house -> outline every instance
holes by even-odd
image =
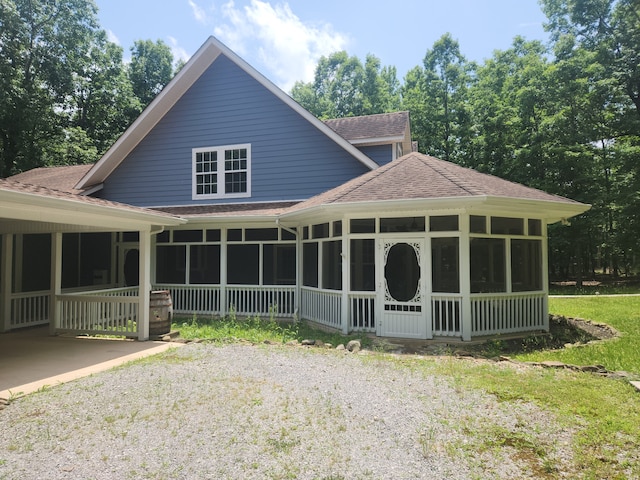
[[[220,42],[211,37],[96,165],[36,169],[0,182],[0,210],[2,217],[1,330],[49,322],[51,332],[117,333],[143,340],[149,337],[149,293],[153,288],[170,290],[175,312],[223,315],[232,310],[241,315],[273,315],[306,319],[344,332],[361,331],[388,337],[427,339],[445,337],[467,340],[480,336],[548,329],[547,298],[547,225],[585,212],[589,206],[442,161],[413,151],[408,111],[321,122]]]

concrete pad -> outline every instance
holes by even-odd
[[[52,386],[109,369],[127,362],[179,347],[181,344],[155,341],[141,342],[133,340],[109,339],[98,339],[90,337],[50,336],[47,327],[0,334],[0,398],[6,399],[31,393],[45,386]]]

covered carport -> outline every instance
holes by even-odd
[[[87,333],[87,324],[80,317],[93,315],[104,310],[105,303],[111,310],[122,307],[116,303],[122,298],[123,305],[136,315],[134,338],[146,341],[149,337],[149,302],[151,287],[151,254],[152,236],[162,231],[165,227],[183,224],[185,220],[168,214],[73,193],[68,193],[5,179],[0,179],[0,233],[2,237],[0,281],[0,332],[8,332],[18,327],[48,323],[50,334],[65,332]],[[105,299],[102,305],[96,296],[80,298],[75,297],[71,307],[74,313],[74,321],[70,323],[66,317],[71,310],[62,308],[68,300],[62,292],[62,250],[63,234],[84,232],[137,232],[139,253],[137,288],[132,292],[128,292],[126,297],[107,293],[102,295]],[[35,233],[50,235],[50,279],[48,292],[40,293],[40,298],[30,299],[13,291],[14,278],[18,271],[14,257],[19,246],[15,240],[20,235]],[[16,317],[26,311],[37,318],[35,323],[17,322]],[[92,304],[91,308],[83,308],[82,303]]]

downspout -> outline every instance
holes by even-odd
[[[294,230],[281,224],[280,222],[280,218],[278,217],[275,222],[278,227],[292,234],[297,237],[298,237],[298,233],[297,230]]]

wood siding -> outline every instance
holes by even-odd
[[[103,198],[139,206],[185,205],[214,203],[210,201],[192,201],[192,148],[251,143],[252,197],[240,199],[218,199],[215,203],[272,201],[305,199],[334,187],[367,171],[365,166],[276,97],[253,78],[224,56],[220,56],[212,65],[107,179],[103,189],[98,195]]]

